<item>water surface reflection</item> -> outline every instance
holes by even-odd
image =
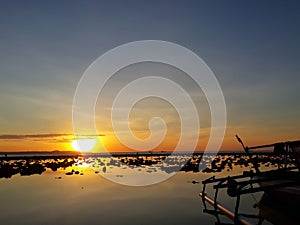
[[[170,156],[165,155],[145,156],[117,156],[113,157],[95,156],[74,156],[13,158],[5,157],[1,158],[0,167],[0,189],[1,196],[0,207],[0,218],[1,224],[10,225],[54,225],[109,224],[128,224],[132,225],[145,224],[192,224],[196,222],[200,224],[214,224],[216,219],[202,212],[202,204],[198,195],[202,185],[200,181],[213,175],[224,176],[240,173],[244,170],[250,170],[249,158],[245,155],[233,154],[229,155],[223,154],[216,157],[211,165],[207,165],[211,158],[200,154],[188,158],[188,162],[183,165],[186,155]],[[144,187],[131,187],[117,184],[106,179],[98,174],[105,173],[110,173],[120,179],[126,179],[127,173],[137,172],[156,173],[168,173],[178,170],[182,165],[181,171],[171,178],[161,183]],[[281,160],[275,157],[272,162],[267,161],[264,155],[257,155],[261,167],[275,166]],[[246,201],[248,205],[240,206],[252,213],[254,202],[250,196]],[[219,199],[229,207],[234,207],[233,200],[224,195]],[[255,197],[259,199],[260,195]]]

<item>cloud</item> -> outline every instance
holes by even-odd
[[[93,137],[97,137],[106,136],[103,134],[90,134],[79,136],[74,137],[76,136],[74,134],[66,133],[51,133],[47,134],[4,134],[0,135],[0,140],[21,140],[40,141],[60,142],[69,142],[75,139],[88,139]]]
[[[69,136],[72,134],[27,134],[23,135],[15,134],[2,134],[4,135],[0,135],[0,139],[14,139],[18,140],[23,139],[27,139],[44,138],[51,138],[65,136]]]

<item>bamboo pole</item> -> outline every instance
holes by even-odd
[[[204,193],[200,192],[200,197],[210,204],[215,207],[219,210],[226,216],[230,219],[235,222],[236,220],[239,224],[246,225],[254,225],[252,224],[246,220],[242,218],[239,217],[241,216],[237,216],[237,218],[235,218],[235,214],[231,211],[227,209],[206,195]]]

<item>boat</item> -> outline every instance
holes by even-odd
[[[217,224],[222,224],[220,217],[222,215],[227,217],[235,224],[241,224],[245,225],[254,224],[262,224],[265,220],[275,225],[300,224],[300,216],[299,212],[300,200],[300,141],[292,141],[249,147],[244,145],[243,141],[236,135],[238,142],[240,142],[246,154],[249,158],[254,170],[244,171],[243,174],[232,176],[217,178],[214,176],[202,181],[203,188],[199,195],[203,201],[204,212],[214,215],[217,220]],[[257,160],[253,157],[255,150],[269,148],[273,146],[273,151],[271,155],[275,155],[281,157],[276,169],[272,169],[264,171],[260,170]],[[263,194],[259,202],[254,206],[259,209],[257,215],[241,213],[239,209],[242,195],[248,195],[262,191]],[[235,198],[235,206],[233,211],[223,206],[218,200],[219,194],[222,189],[226,189],[227,195],[231,197]],[[207,185],[211,185],[214,192],[213,198],[207,194]],[[213,207],[210,210],[207,203]],[[270,161],[272,160],[270,156]]]

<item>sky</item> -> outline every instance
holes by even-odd
[[[284,141],[300,139],[299,133],[300,123],[299,117],[300,111],[299,101],[300,67],[300,3],[296,1],[281,1],[1,1],[0,16],[0,151],[74,150],[74,138],[72,122],[72,107],[74,95],[78,82],[89,65],[101,55],[113,48],[125,43],[142,40],[162,40],[176,43],[190,49],[204,60],[214,73],[223,91],[227,110],[227,125],[222,150],[237,150],[242,149],[233,136],[238,133],[249,146]],[[169,128],[166,139],[155,150],[171,150],[176,144],[180,129],[176,110],[169,104],[159,99],[146,99],[138,104],[132,112],[130,125],[134,134],[142,138],[149,137],[148,122],[152,116],[162,116]],[[127,150],[118,141],[114,135],[105,106],[109,106],[109,102],[118,87],[124,86],[124,79],[114,78],[104,95],[106,103],[97,105],[97,134],[91,133],[82,138],[89,145],[95,136],[111,151]],[[189,79],[179,80],[185,75],[173,68],[154,64],[141,66],[144,73],[149,75],[156,69],[157,74],[172,70],[171,77],[177,77],[180,84],[186,87],[194,96],[199,113],[201,130],[198,150],[204,149],[210,132],[210,112],[201,90],[195,92],[195,88]],[[123,71],[129,81],[137,67]]]

